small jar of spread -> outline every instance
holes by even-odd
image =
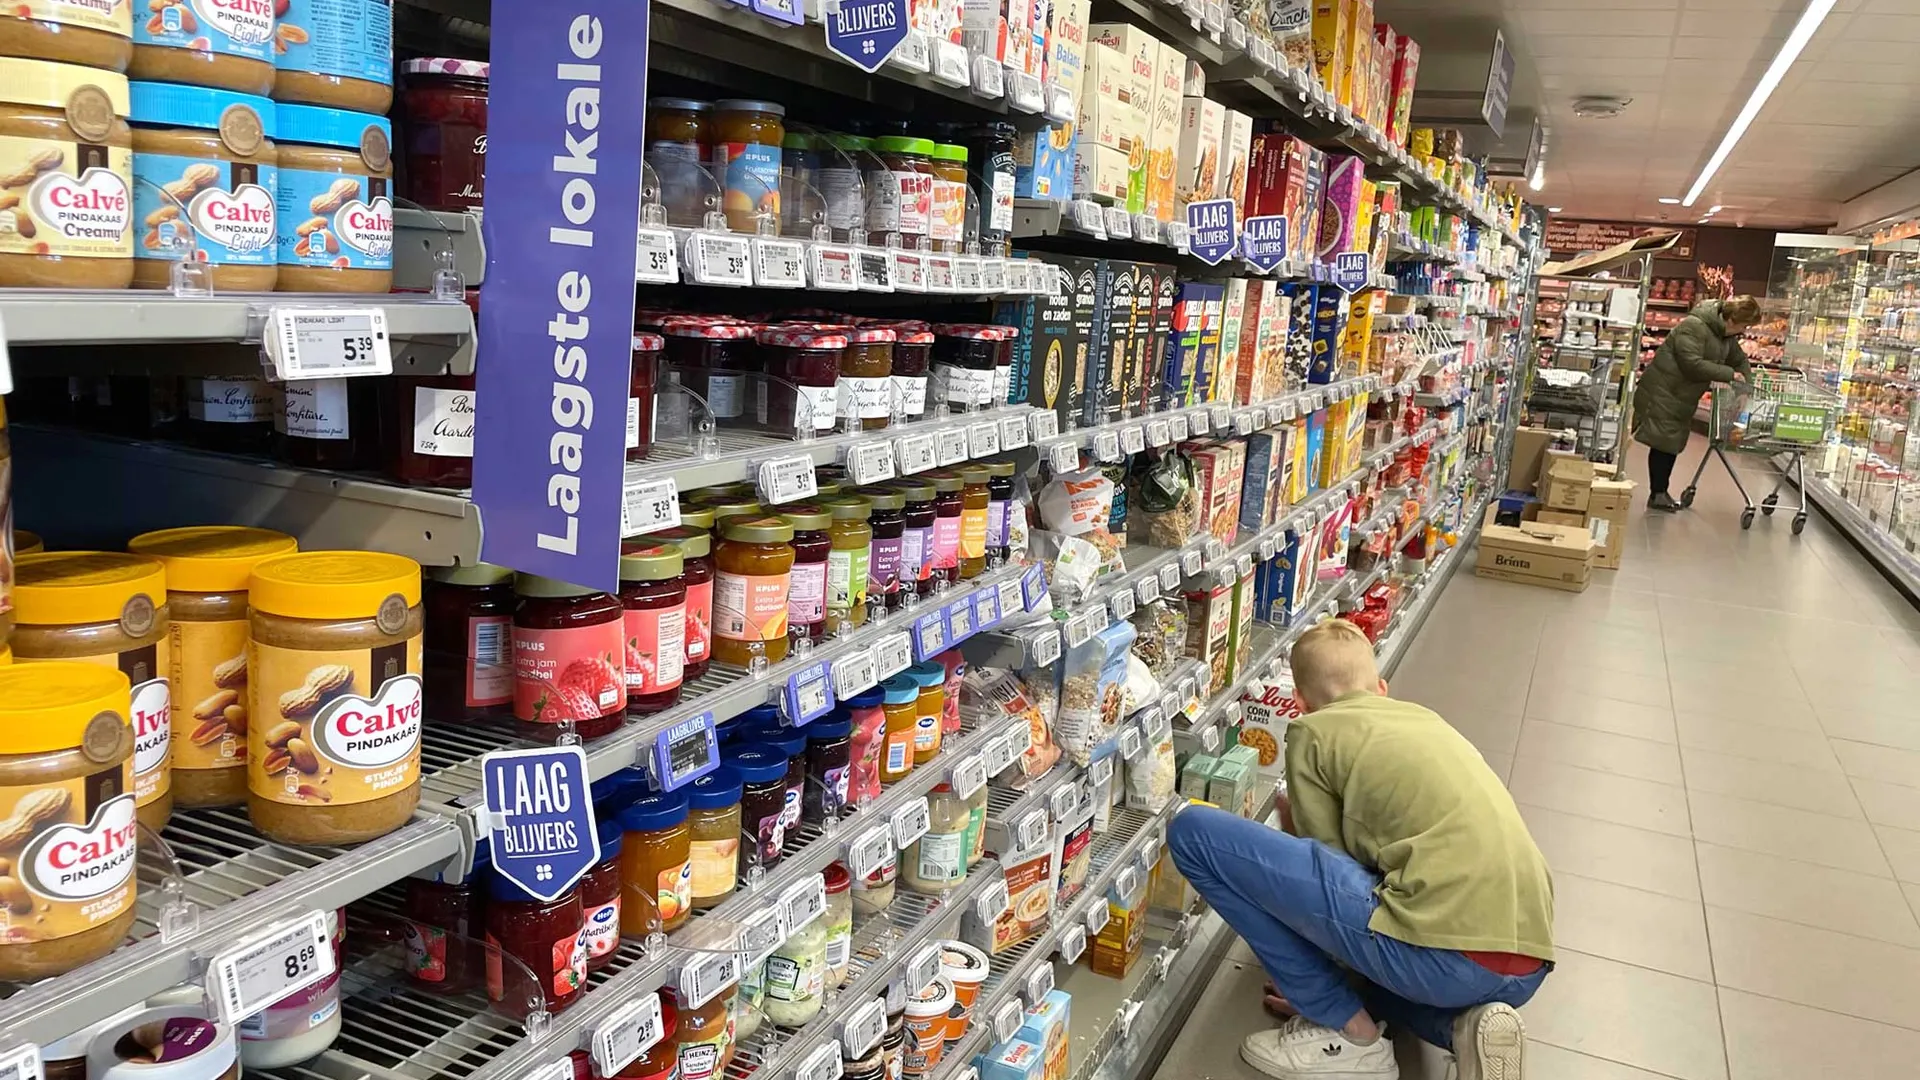
[[[1005,328],[981,324],[942,324],[934,327],[933,361],[936,385],[940,387],[940,399],[950,412],[964,412],[993,405],[996,363]]]
[[[538,1009],[556,1014],[578,1001],[586,978],[586,938],[583,903],[577,886],[549,902],[526,892],[505,876],[495,873],[490,877],[486,925],[488,998],[497,1012],[520,1021]]]
[[[989,558],[1004,565],[1011,557],[1010,543],[1012,502],[1016,465],[1011,461],[992,461],[987,463],[989,500],[988,504],[987,551]]]
[[[883,785],[892,784],[904,779],[913,769],[916,756],[914,750],[918,700],[921,694],[920,684],[910,674],[899,674],[886,680],[880,685],[884,695],[885,741],[881,763],[880,780]]]
[[[913,664],[906,670],[906,676],[913,679],[917,687],[914,722],[913,745],[915,765],[926,765],[938,754],[942,740],[946,674],[946,669],[938,662],[926,661]]]
[[[687,794],[678,791],[646,795],[619,812],[617,823],[622,832],[620,868],[622,883],[621,933],[643,939],[656,932],[670,932],[684,925],[692,913],[691,829]]]
[[[323,551],[278,556],[256,564],[249,579],[248,726],[249,813],[254,826],[269,837],[291,844],[336,844],[358,842],[384,835],[408,821],[419,800],[423,610],[420,565],[405,557],[373,552]]]
[[[802,191],[818,191],[821,156],[820,149],[824,141],[823,137],[803,132],[788,131],[782,141],[782,173],[793,178]],[[805,208],[782,207],[789,214]],[[788,224],[800,224],[782,221],[783,231]],[[803,223],[809,228],[814,224],[810,221]]]
[[[793,931],[766,960],[764,1010],[768,1019],[782,1028],[793,1029],[803,1027],[819,1015],[824,1004],[827,966],[826,960],[827,930],[825,920],[822,916]]]
[[[848,346],[842,355],[838,391],[841,416],[852,419],[857,418],[862,429],[875,430],[890,427],[895,409],[895,397],[892,380],[893,356],[897,335],[895,331],[882,327],[861,327],[846,331]]]
[[[435,995],[455,995],[473,991],[483,983],[486,957],[479,943],[484,930],[490,862],[484,853],[477,853],[474,868],[464,879],[409,877],[405,883],[404,933],[405,967],[411,987]]]
[[[680,701],[684,666],[687,590],[680,548],[667,545],[643,547],[622,553],[620,560],[620,601],[624,609],[625,671],[628,710],[641,715],[658,712]]]
[[[712,653],[712,633],[714,566],[712,555],[712,535],[706,529],[686,525],[695,515],[683,509],[682,526],[649,534],[648,539],[675,547],[681,553],[686,591],[686,617],[683,638],[684,648],[683,683],[692,683],[707,672]],[[713,520],[708,511],[704,517],[710,527]]]
[[[383,293],[391,291],[394,231],[391,191],[391,130],[385,117],[306,105],[276,105],[275,136],[279,141],[279,178],[275,201],[280,291]],[[374,2],[367,5],[384,9],[390,18],[391,4]],[[295,0],[296,6],[321,3],[326,0]]]
[[[472,485],[473,439],[477,414],[475,375],[396,376],[390,383],[392,404],[384,410],[391,420],[387,469],[392,476],[409,486],[463,489]]]
[[[44,660],[72,660],[116,669],[128,678],[131,689],[130,719],[134,736],[132,781],[141,823],[158,833],[169,819],[173,802],[170,777],[172,756],[170,671],[172,662],[166,572],[162,561],[152,556],[103,552],[44,552],[21,557],[17,562],[14,598],[16,624],[10,641],[17,664]]]
[[[756,334],[769,378],[758,382],[757,421],[777,432],[803,437],[808,433],[832,432],[840,414],[839,385],[842,354],[849,348],[849,337],[843,332],[781,326],[761,328]]]
[[[867,501],[871,509],[867,524],[871,533],[867,563],[868,571],[867,596],[882,597],[888,609],[898,608],[900,600],[901,551],[904,528],[904,497],[897,489],[877,487],[859,489],[858,495]]]
[[[0,55],[33,58],[124,73],[132,56],[133,4],[90,5],[66,3],[59,0],[33,0],[8,7],[0,17]]]
[[[826,900],[825,913],[821,918],[826,930],[825,959],[827,968],[826,984],[829,989],[837,990],[847,981],[850,971],[852,924],[851,875],[846,866],[838,862],[829,864],[824,873]]]
[[[886,167],[887,176],[880,178],[880,184],[891,183],[891,190],[897,193],[897,229],[901,248],[925,250],[929,247],[934,175],[932,156],[935,145],[932,140],[899,136],[884,136],[874,140],[874,147]],[[887,239],[870,235],[870,242],[883,246]],[[883,233],[887,230],[878,229],[870,222],[870,233]]]
[[[402,101],[406,138],[406,199],[428,210],[457,211],[482,208],[487,141],[487,107],[490,66],[488,62],[448,58],[414,58],[401,64],[405,79]]]
[[[622,932],[621,910],[623,888],[622,861],[624,831],[616,820],[599,820],[596,827],[601,859],[584,874],[578,885],[582,906],[587,972],[598,971],[612,963]]]
[[[664,339],[660,334],[636,333],[632,337],[632,354],[626,432],[626,458],[630,461],[643,461],[650,455],[655,433],[655,397]]]
[[[733,1058],[737,1040],[734,1019],[735,1001],[739,988],[730,985],[698,1008],[688,1006],[684,998],[676,998],[677,1030],[675,1039],[679,1058],[678,1064],[680,1080],[721,1080]]]
[[[276,70],[271,95],[276,101],[303,103],[384,116],[392,103],[393,39],[393,5],[391,0],[276,0],[277,24],[273,62]]]
[[[424,690],[427,710],[442,722],[510,710],[513,695],[512,624],[517,601],[514,590],[514,572],[505,567],[482,563],[466,566],[427,568],[423,588],[425,651]]]
[[[924,418],[927,410],[928,384],[931,367],[930,360],[934,336],[924,323],[912,326],[902,325],[895,328],[896,342],[893,356],[892,379],[903,417],[910,422]]]
[[[744,517],[751,518],[764,516],[764,508],[754,495],[750,494],[716,494],[698,504],[710,512],[714,521],[713,529],[723,536],[725,523],[731,519]]]
[[[785,726],[773,719],[761,726],[757,726],[746,736],[742,746],[774,751],[783,755],[787,763],[786,790],[782,816],[786,832],[782,850],[795,839],[797,829],[802,819],[802,806],[807,774],[807,729]]]
[[[580,739],[597,738],[622,726],[628,698],[625,673],[624,610],[620,601],[607,593],[536,575],[518,574],[514,583],[519,600],[513,621],[514,714],[536,739],[556,739],[564,722],[571,722]]]
[[[141,534],[128,543],[130,553],[157,558],[166,568],[169,621],[168,677],[171,693],[180,698],[181,708],[174,713],[170,786],[175,801],[186,807],[245,805],[247,792],[246,756],[248,724],[246,683],[249,631],[247,586],[253,568],[265,559],[298,551],[294,538],[275,531],[237,526],[210,526],[173,529]]]
[[[778,864],[785,846],[785,810],[787,787],[788,757],[779,749],[750,746],[729,752],[722,761],[742,782],[740,837],[741,849],[747,856],[747,865],[770,868]]]
[[[647,103],[647,136],[645,142],[645,158],[660,183],[660,199],[669,224],[680,227],[701,227],[712,197],[717,193],[707,167],[711,159],[713,105],[707,101],[673,98],[651,98]]]
[[[0,200],[14,205],[0,212],[0,286],[115,289],[129,286],[134,270],[132,167],[133,135],[125,119],[131,110],[126,76],[91,68],[21,58],[0,58]]]
[[[930,236],[934,252],[964,254],[965,225],[968,191],[968,151],[966,147],[952,144],[935,144],[931,154],[931,164],[933,175],[930,206]]]
[[[836,626],[843,622],[861,625],[866,623],[873,528],[867,523],[873,511],[869,499],[854,494],[824,500],[820,506],[833,516],[829,534],[832,546],[829,552],[826,603],[829,621]]]
[[[278,152],[271,138],[275,125],[275,106],[266,98],[228,91],[155,82],[133,82],[130,89],[133,132],[133,209],[140,222],[141,238],[135,249],[134,285],[145,288],[169,288],[173,263],[185,261],[205,262],[214,291],[272,291],[278,278],[275,214]],[[186,10],[184,4],[167,7],[166,13]]]
[[[38,860],[22,860],[8,882],[17,902],[0,911],[0,977],[19,984],[58,975],[107,954],[124,940],[134,923],[136,824],[131,763],[135,744],[129,722],[129,681],[116,669],[87,663],[51,662],[0,667],[0,804],[12,822],[26,824],[22,847],[56,829],[83,835],[85,842],[74,846],[80,864],[74,877],[42,871]]]
[[[913,589],[922,597],[931,595],[934,590],[934,532],[937,516],[935,505],[936,490],[933,484],[924,477],[893,482],[891,486],[900,491],[904,500],[901,557],[899,574],[902,590]]]
[[[789,633],[804,633],[815,641],[824,637],[826,630],[826,601],[832,540],[828,532],[833,522],[831,514],[822,509],[802,505],[783,512],[780,516],[793,530],[791,545],[796,557],[790,573],[788,601]]]
[[[990,529],[990,493],[991,471],[982,464],[961,467],[958,472],[963,484],[961,526],[959,545],[959,571],[961,579],[971,579],[984,572],[987,563],[988,537]]]
[[[133,21],[133,50],[127,73],[131,79],[223,89],[249,95],[265,96],[274,88],[275,6],[267,0],[247,0],[215,6],[171,0],[157,8],[142,4]]]
[[[885,689],[881,686],[874,686],[844,700],[843,705],[853,724],[850,737],[846,805],[853,807],[866,806],[882,794],[881,766],[886,744]]]
[[[804,728],[806,747],[806,783],[802,801],[802,820],[815,825],[837,818],[848,805],[849,775],[853,722],[850,712],[843,707]]]
[[[966,801],[958,797],[947,782],[935,786],[929,794],[929,830],[911,845],[904,856],[906,885],[910,890],[925,895],[940,896],[966,878],[966,833],[969,817]]]
[[[124,1014],[97,1031],[87,1052],[86,1075],[101,1080],[238,1080],[241,1074],[240,1047],[235,1028],[211,1018],[202,1004],[162,1006]]]
[[[758,233],[761,219],[771,221],[777,234],[780,211],[780,188],[785,107],[775,102],[731,99],[717,101],[711,127],[713,142],[712,157],[714,171],[723,188],[723,206],[731,229],[739,233]]]
[[[290,464],[308,468],[352,470],[371,469],[379,459],[379,444],[374,435],[378,430],[380,380],[367,378],[338,378],[280,383],[280,406],[275,415],[276,456]]]
[[[757,652],[769,664],[785,659],[788,649],[789,590],[796,559],[793,526],[780,518],[729,518],[723,526],[724,538],[715,551],[713,656],[716,661],[740,668],[748,668]]]
[[[675,317],[664,321],[659,329],[665,340],[665,358],[674,368],[682,371],[682,383],[702,400],[706,409],[720,426],[738,423],[745,414],[750,375],[745,373],[761,370],[754,345],[754,326],[742,322],[692,317]]]
[[[959,578],[959,550],[964,511],[964,480],[957,473],[942,471],[927,474],[936,489],[931,561],[934,575],[949,582],[957,582]]]
[[[273,387],[264,380],[251,378],[209,378],[187,377],[182,382],[182,434],[185,441],[203,448],[230,453],[266,453],[271,445],[279,403]]]
[[[723,765],[696,779],[687,789],[692,901],[694,909],[705,910],[716,906],[733,893],[738,884],[742,823],[743,781],[739,774]]]
[[[822,150],[817,185],[825,203],[827,221],[834,243],[848,243],[854,229],[867,227],[867,199],[872,194],[866,190],[862,175],[863,167],[870,161],[871,141],[863,136],[836,133],[827,136]]]

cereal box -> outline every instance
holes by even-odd
[[[990,952],[997,954],[1043,933],[1048,926],[1053,906],[1053,852],[1050,838],[1031,852],[1012,855],[1002,859],[1003,872],[1010,899],[1009,907],[994,920],[991,936]]]
[[[1088,35],[1089,0],[1054,0],[1047,38],[1045,80],[1062,85],[1071,99],[1077,102],[1084,75]]]
[[[1284,768],[1283,752],[1286,727],[1305,712],[1295,694],[1290,674],[1284,674],[1278,679],[1253,681],[1242,693],[1243,719],[1238,745],[1252,747],[1258,754],[1258,764],[1262,770],[1279,770]]]
[[[1356,155],[1335,153],[1327,155],[1326,175],[1321,195],[1318,243],[1315,249],[1319,261],[1331,263],[1338,253],[1355,249],[1355,227],[1362,195],[1365,161]]]
[[[1229,640],[1233,623],[1231,585],[1217,585],[1184,593],[1189,626],[1186,654],[1209,667],[1213,686],[1225,686],[1230,681],[1227,677]]]
[[[1301,199],[1309,157],[1307,144],[1296,136],[1283,132],[1266,132],[1253,136],[1251,162],[1247,185],[1245,210],[1248,216],[1286,214],[1292,216]]]
[[[1237,404],[1249,404],[1263,400],[1260,394],[1264,386],[1259,366],[1263,312],[1269,306],[1274,284],[1267,278],[1249,280],[1239,337],[1232,370],[1233,401]]]
[[[1127,188],[1125,207],[1130,214],[1144,212],[1146,207],[1147,163],[1151,99],[1157,90],[1162,47],[1160,42],[1143,28],[1130,23],[1093,23],[1089,25],[1089,40],[1114,51],[1120,62],[1120,71],[1116,77],[1118,100],[1122,107],[1118,120],[1120,141],[1118,148],[1126,152]]]
[[[1330,285],[1316,289],[1312,312],[1311,360],[1307,380],[1310,384],[1323,384],[1335,381],[1338,373],[1338,339],[1342,324],[1342,311],[1346,298],[1340,290]]]
[[[1396,35],[1391,74],[1391,89],[1392,107],[1388,119],[1387,131],[1389,142],[1405,146],[1410,133],[1410,115],[1420,57],[1420,47],[1417,42],[1403,35]]]
[[[1265,391],[1267,400],[1292,391],[1286,368],[1286,354],[1291,312],[1291,301],[1284,288],[1276,283],[1270,283],[1263,296],[1259,322],[1256,365],[1258,383]]]
[[[1221,158],[1225,132],[1226,110],[1218,103],[1206,97],[1183,96],[1181,131],[1176,177],[1176,202],[1183,204],[1210,197],[1219,187],[1222,166]]]
[[[1089,40],[1086,52],[1086,67],[1077,102],[1080,144],[1101,146],[1125,153],[1127,133],[1130,121],[1130,74],[1125,57],[1111,46],[1094,38]]]
[[[1236,223],[1244,219],[1246,191],[1251,152],[1252,130],[1252,118],[1235,110],[1227,110],[1223,146],[1223,154],[1226,164],[1216,196],[1234,201]]]
[[[1300,190],[1301,198],[1298,206],[1288,209],[1290,231],[1289,248],[1297,258],[1311,260],[1318,257],[1321,213],[1321,195],[1325,185],[1327,153],[1317,148],[1308,147],[1304,184]]]
[[[1222,392],[1218,382],[1219,352],[1225,294],[1225,286],[1216,286],[1206,294],[1203,309],[1203,319],[1195,370],[1194,403],[1222,401],[1230,391]]]
[[[1343,0],[1313,0],[1311,27],[1314,71],[1321,85],[1331,93],[1336,93],[1344,80],[1344,64],[1347,51],[1344,39],[1344,30],[1351,27],[1351,15],[1349,10],[1346,20],[1342,20]]]
[[[1310,413],[1306,418],[1304,450],[1301,466],[1306,475],[1306,493],[1318,492],[1322,487],[1320,476],[1326,436],[1327,410],[1323,408]]]
[[[1286,506],[1285,491],[1289,428],[1280,427],[1256,432],[1248,438],[1246,446],[1246,468],[1241,497],[1240,524],[1246,531],[1256,531],[1273,522]]]
[[[1071,197],[1076,160],[1076,125],[1070,122],[1061,124],[1049,123],[1038,129],[1019,132],[1015,145],[1015,193],[1016,197],[1061,200]]]
[[[1223,307],[1217,382],[1218,392],[1213,400],[1227,402],[1234,401],[1238,380],[1237,370],[1242,338],[1243,321],[1246,308],[1250,282],[1243,278],[1228,279]]]
[[[1090,199],[1106,205],[1125,206],[1129,197],[1128,155],[1121,150],[1082,141],[1075,146],[1072,191],[1075,198]]]
[[[1161,221],[1172,221],[1179,208],[1175,179],[1179,155],[1183,101],[1182,87],[1187,58],[1175,48],[1162,44],[1155,85],[1148,107],[1146,212]]]
[[[1179,288],[1179,275],[1173,266],[1159,266],[1154,311],[1153,334],[1149,357],[1150,375],[1147,385],[1155,394],[1160,409],[1172,408],[1171,398],[1168,393],[1167,370],[1171,354],[1173,324],[1177,293]]]

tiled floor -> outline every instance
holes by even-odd
[[[1532,1038],[1532,1080],[1908,1080],[1920,1072],[1920,614],[1815,513],[1799,539],[1784,515],[1739,530],[1737,493],[1714,463],[1690,513],[1647,517],[1635,508],[1623,570],[1598,572],[1587,593],[1570,594],[1456,575],[1392,683],[1394,694],[1430,705],[1472,739],[1506,781],[1555,874],[1558,968],[1523,1014]],[[1165,1080],[1255,1077],[1223,1035],[1261,1025],[1259,967],[1238,942],[1158,1075]],[[1443,1080],[1445,1055],[1402,1040],[1403,1077]],[[1696,436],[1674,486],[1681,487],[1703,445]],[[1748,483],[1772,484],[1755,463],[1738,462]],[[1635,453],[1631,471],[1644,479],[1644,455]]]

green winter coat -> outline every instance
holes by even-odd
[[[1719,300],[1703,301],[1671,331],[1647,368],[1640,374],[1633,402],[1634,419],[1633,436],[1637,441],[1669,454],[1679,454],[1686,445],[1700,398],[1713,383],[1750,379],[1748,361],[1735,338],[1729,337],[1721,317]]]

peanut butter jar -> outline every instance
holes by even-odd
[[[0,58],[0,286],[71,288],[126,288],[133,275],[132,134],[126,120],[130,106],[126,76],[98,69],[19,58]]]
[[[276,108],[269,99],[222,90],[139,81],[130,87],[133,136],[134,208],[141,237],[135,249],[134,285],[144,288],[168,288],[174,263],[188,261],[206,263],[215,291],[272,291],[279,275],[275,207],[278,153],[272,140]]]
[[[326,845],[363,841],[381,836],[408,822],[418,803],[422,717],[422,643],[421,568],[412,559],[381,553],[330,551],[282,555],[256,564],[249,578],[248,757],[248,811],[255,827],[271,838],[291,844]]]
[[[383,117],[324,108],[282,104],[275,107],[279,170],[275,202],[280,291],[386,293],[392,286],[393,220],[390,123]]]
[[[128,677],[111,668],[72,661],[0,667],[0,854],[9,868],[0,878],[0,979],[18,983],[58,975],[109,953],[131,929],[135,916],[137,824],[132,785],[133,732],[128,720],[130,698]]]
[[[131,684],[131,706],[127,714],[133,729],[132,789],[137,799],[139,821],[157,833],[166,826],[173,805],[170,777],[172,755],[169,618],[166,571],[160,560],[146,556],[113,552],[45,552],[20,558],[15,599],[17,620],[11,644],[18,664],[55,660],[79,661],[118,670]]]
[[[137,536],[128,544],[131,552],[159,559],[166,567],[169,611],[169,683],[182,705],[173,715],[172,791],[177,804],[188,807],[245,805],[247,792],[248,581],[253,567],[266,559],[298,551],[293,537],[271,530],[233,526],[205,526],[156,531]]]
[[[143,0],[132,27],[134,48],[127,72],[134,79],[221,88],[245,94],[265,95],[273,88],[276,73],[272,55],[275,39],[274,0]]]
[[[125,72],[132,54],[133,6],[131,0],[108,3],[76,3],[69,0],[16,0],[0,9],[0,55],[34,58],[103,69],[115,72]]]

